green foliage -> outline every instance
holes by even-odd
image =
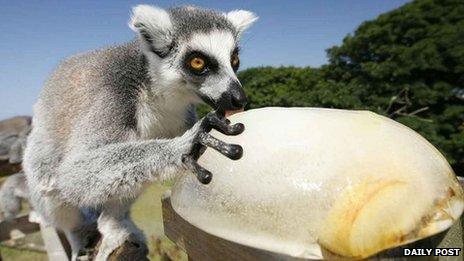
[[[212,110],[211,107],[205,104],[199,104],[197,107],[197,114],[199,119],[203,117],[209,112]]]
[[[345,37],[342,45],[328,49],[329,64],[317,69],[288,67],[282,68],[253,68],[240,72],[239,77],[249,97],[251,108],[267,106],[314,106],[353,109],[368,109],[388,116],[418,131],[442,151],[457,171],[464,175],[464,102],[457,97],[454,90],[464,88],[464,0],[423,0],[413,2],[391,12],[381,15],[377,19],[363,23],[353,34]]]

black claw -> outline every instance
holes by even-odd
[[[233,134],[231,135],[236,135],[240,134],[245,130],[245,126],[241,123],[235,123],[237,124],[231,125],[231,131]]]
[[[237,160],[241,158],[243,155],[243,149],[240,145],[234,144],[230,144],[227,150],[227,157],[233,160]]]
[[[212,114],[213,114],[218,117],[223,118],[225,118],[225,110],[220,109],[218,108],[217,110],[212,112]]]
[[[186,155],[182,155],[181,159],[183,163],[187,165],[187,166],[196,176],[199,181],[203,184],[208,184],[211,182],[212,178],[212,173],[209,171],[200,166],[192,157],[193,156]]]
[[[243,150],[241,146],[236,144],[229,144],[222,141],[214,137],[207,133],[203,133],[199,136],[199,140],[202,145],[212,148],[231,159],[235,160],[240,159],[243,153]]]
[[[212,173],[205,169],[201,167],[199,168],[201,168],[196,174],[198,181],[205,185],[210,183],[212,179]]]
[[[213,128],[219,131],[224,134],[229,135],[237,135],[243,132],[244,130],[244,125],[240,123],[234,124],[235,125],[230,125],[229,126],[230,122],[227,118],[222,118],[218,115],[213,113],[214,114],[208,114],[206,117],[205,125],[206,123],[205,129],[207,133],[212,128]]]
[[[207,147],[211,147],[229,158],[233,160],[239,160],[243,155],[243,150],[241,146],[236,144],[229,144],[215,138],[207,133],[213,128],[226,135],[237,135],[243,132],[245,128],[242,123],[238,123],[231,125],[229,120],[225,118],[223,111],[216,111],[208,114],[204,119],[201,126],[202,130],[197,137],[197,142],[194,144],[190,153],[182,156],[182,161],[196,176],[199,181],[203,184],[210,184],[213,174],[199,165],[196,161]]]

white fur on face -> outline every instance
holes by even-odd
[[[236,47],[236,43],[235,39],[231,33],[227,31],[220,31],[216,30],[208,33],[202,33],[194,34],[190,40],[188,45],[191,50],[197,50],[209,55],[217,60],[221,69],[226,71],[229,76],[235,77],[235,73],[234,73],[230,63],[231,55],[233,51]]]
[[[190,40],[188,46],[193,50],[197,50],[205,53],[218,60],[219,64],[224,65],[229,65],[226,67],[230,67],[230,56],[235,48],[236,44],[234,37],[231,32],[225,31],[221,31],[217,30],[207,33],[202,33],[194,34]]]
[[[208,33],[202,33],[194,34],[189,41],[188,48],[192,50],[200,51],[216,59],[219,65],[219,72],[215,75],[209,76],[207,80],[200,86],[200,91],[214,100],[218,99],[223,93],[227,91],[231,80],[238,80],[231,66],[231,55],[237,44],[234,37],[231,32],[225,31],[220,31],[216,30]]]

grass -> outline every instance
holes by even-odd
[[[32,261],[30,260],[37,261],[47,261],[48,259],[46,253],[42,253],[33,251],[23,250],[19,250],[14,248],[4,247],[0,247],[1,255],[4,261]]]
[[[187,260],[186,254],[176,247],[164,234],[162,219],[162,213],[161,198],[163,194],[170,187],[157,184],[153,184],[147,188],[147,189],[139,198],[133,206],[132,209],[131,215],[134,221],[144,232],[147,238],[150,252],[149,256],[151,260]]]

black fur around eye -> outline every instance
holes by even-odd
[[[202,76],[206,74],[212,70],[216,70],[214,69],[217,68],[217,64],[216,60],[206,55],[201,52],[195,51],[191,51],[186,57],[184,61],[184,65],[188,72],[194,75],[198,76]]]

